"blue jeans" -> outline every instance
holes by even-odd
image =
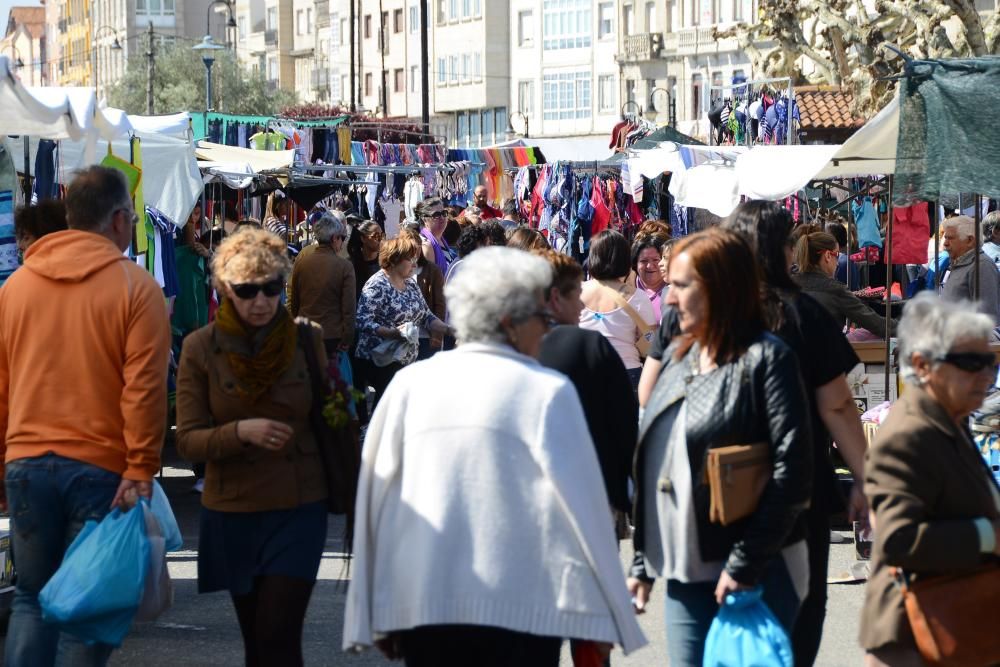
[[[121,480],[120,475],[89,464],[49,454],[40,457],[16,460],[6,466],[6,492],[11,515],[12,542],[17,579],[6,643],[4,661],[6,667],[101,666],[106,664],[112,652],[112,646],[101,644],[86,645],[84,641],[60,631],[42,620],[38,594],[58,568],[67,548],[88,519],[100,520],[107,514]]]
[[[666,626],[668,661],[671,667],[701,667],[703,660],[703,650],[710,626],[719,609],[714,597],[717,580],[699,583],[685,583],[669,579],[666,588]],[[763,587],[763,600],[790,636],[801,603],[795,591],[783,559],[779,554],[769,563],[759,584]]]

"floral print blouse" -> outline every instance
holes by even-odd
[[[357,329],[358,336],[357,357],[371,360],[371,353],[384,339],[377,334],[378,327],[390,327],[395,328],[407,322],[412,322],[421,327],[427,328],[435,317],[428,307],[416,280],[412,278],[405,281],[405,290],[401,292],[392,285],[384,271],[380,270],[365,283],[358,303],[357,316]],[[409,364],[417,358],[418,350],[414,345],[407,353],[403,360],[403,364]]]

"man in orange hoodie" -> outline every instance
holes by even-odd
[[[24,264],[0,290],[0,449],[6,496],[0,499],[11,507],[12,537],[18,575],[3,662],[8,666],[105,665],[113,647],[87,644],[42,621],[37,594],[59,566],[67,546],[88,519],[101,520],[113,507],[134,504],[137,495],[150,497],[152,476],[158,471],[166,421],[166,376],[171,334],[162,291],[151,276],[122,254],[129,245],[137,218],[122,173],[102,166],[81,171],[69,188],[66,200],[68,230],[47,235],[29,247]]]

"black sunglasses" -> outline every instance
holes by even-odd
[[[441,211],[437,211],[429,213],[424,217],[433,218],[442,218],[447,216],[447,212],[442,210]]]
[[[274,297],[280,294],[284,285],[284,279],[280,277],[265,283],[255,283],[231,284],[230,286],[234,294],[239,298],[245,300],[255,299],[259,292],[263,291],[264,295],[268,297]]]
[[[995,355],[991,353],[969,353],[948,353],[943,355],[935,356],[934,361],[946,363],[966,372],[973,373],[978,373],[990,368],[996,374],[998,366]]]

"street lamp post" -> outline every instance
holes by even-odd
[[[107,25],[101,25],[93,31],[92,35],[91,54],[91,61],[92,75],[95,92],[96,95],[99,91],[99,83],[97,67],[98,65],[97,51],[99,47],[96,42],[99,37],[102,30],[110,30],[114,35],[114,40],[109,49],[115,51],[122,51],[122,46],[119,39],[119,34],[117,30]]]
[[[210,35],[206,35],[202,41],[203,42],[192,48],[201,54],[203,62],[206,68],[206,111],[212,111],[212,83],[211,70],[215,61],[214,52],[218,50],[225,50],[223,46],[216,44]]]
[[[226,25],[226,37],[227,47],[229,42],[228,37],[228,33],[229,29],[237,28],[237,24],[234,18],[232,4],[227,0],[214,0],[207,6],[206,29],[206,36],[211,37],[210,22],[212,9],[215,5],[222,4],[227,8],[228,18]]]
[[[512,120],[515,117],[520,117],[524,124],[524,132],[520,135],[524,138],[529,138],[529,119],[523,112],[515,111],[508,115],[508,122],[505,131],[508,139],[511,139],[518,134],[513,127]]]
[[[650,91],[649,108],[655,113],[660,113],[654,102],[654,96],[657,91],[661,91],[667,95],[668,124],[671,126],[676,126],[676,109],[673,95],[665,88],[661,87],[657,87]]]

